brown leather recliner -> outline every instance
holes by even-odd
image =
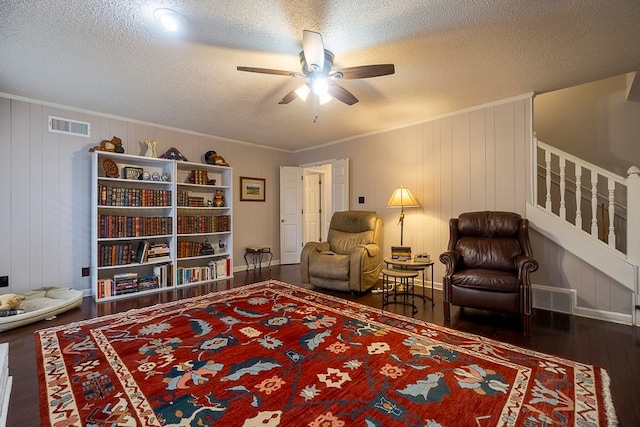
[[[538,262],[532,258],[532,251],[528,234],[528,220],[523,218],[518,213],[485,211],[464,213],[450,220],[450,238],[447,251],[440,255],[440,260],[446,267],[443,283],[444,295],[443,299],[445,320],[450,320],[450,304],[467,307],[518,314],[522,315],[525,336],[531,335],[531,299],[530,274],[538,269]]]
[[[377,281],[382,268],[383,261],[382,246],[382,220],[378,218],[376,212],[361,211],[334,212],[331,221],[326,242],[308,242],[303,248],[300,262],[302,282],[318,287],[351,292],[364,292],[373,286]]]

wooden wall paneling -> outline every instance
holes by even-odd
[[[454,185],[454,176],[456,172],[454,168],[455,165],[453,159],[452,144],[451,117],[438,120],[439,128],[439,138],[441,162],[441,168],[440,172],[441,182],[441,196],[440,200],[442,212],[444,218],[450,218],[456,216],[459,212],[454,211],[454,198],[457,196],[453,193],[456,189]],[[448,230],[446,234],[448,235]]]
[[[30,104],[20,101],[13,101],[11,112],[11,146],[10,150],[11,192],[10,196],[11,218],[24,218],[29,211],[30,198],[29,194],[30,184],[30,176],[29,172],[30,166]],[[11,252],[11,275],[10,279],[12,292],[21,293],[29,289],[30,279],[29,245],[30,241],[24,236],[29,236],[29,222],[24,220],[19,221],[13,220],[10,232]]]
[[[633,297],[628,289],[607,276],[605,276],[608,280],[608,287],[610,304],[607,310],[620,313],[632,313],[634,308]]]
[[[29,209],[28,213],[29,233],[29,252],[30,274],[30,284],[38,284],[43,283],[47,275],[43,268],[43,244],[44,240],[43,225],[43,182],[44,178],[42,165],[45,160],[43,157],[43,133],[47,131],[46,129],[48,118],[43,116],[43,109],[41,105],[34,104],[30,104],[30,142],[29,167],[28,171],[29,175]]]
[[[597,299],[598,297],[596,288],[597,284],[596,277],[596,271],[592,266],[585,264],[580,261],[579,263],[585,265],[580,265],[579,267],[580,281],[569,282],[562,277],[559,277],[553,281],[557,287],[563,288],[565,283],[570,285],[578,290],[577,306],[592,309],[597,309]],[[562,247],[557,249],[562,252]]]
[[[42,186],[43,198],[43,264],[43,271],[46,276],[48,283],[60,283],[60,230],[59,226],[60,218],[60,193],[64,190],[60,188],[59,171],[61,167],[60,150],[60,134],[48,132],[47,127],[47,121],[42,121],[45,128],[43,135],[43,161],[42,166],[43,182]],[[49,115],[61,116],[62,112],[58,109],[44,107],[43,116],[46,120]]]
[[[469,210],[474,211],[486,210],[487,190],[486,186],[487,172],[486,126],[486,120],[485,109],[469,112],[469,139],[470,175],[472,178],[470,184],[470,197]]]
[[[539,269],[531,275],[531,282],[536,284],[550,286],[548,266],[549,261],[548,239],[534,229],[530,227],[530,239],[534,258],[539,262]]]
[[[425,166],[424,157],[424,145],[422,142],[422,126],[415,125],[411,127],[412,138],[412,142],[414,153],[414,161],[412,182],[414,182],[416,187],[414,195],[416,195],[421,206],[420,208],[416,208],[413,220],[416,233],[416,240],[414,253],[427,251],[428,241],[426,237],[427,227],[425,220],[425,204],[427,200],[425,193],[424,178],[424,170]]]
[[[432,163],[432,210],[431,214],[434,222],[433,233],[434,247],[437,253],[445,249],[448,241],[448,215],[443,215],[441,202],[442,194],[442,164],[439,129],[439,123],[435,122],[428,122],[423,125],[423,134],[431,149]]]
[[[529,113],[527,107],[529,100],[513,101],[514,111],[514,131],[513,135],[514,157],[515,168],[514,173],[514,180],[515,188],[514,199],[515,211],[525,214],[529,190],[527,175],[529,170],[528,165],[528,153],[527,134],[530,141],[530,132],[526,129],[529,124]]]
[[[124,146],[129,144],[138,143],[134,141],[130,141],[127,139],[128,133],[128,126],[127,122],[121,120],[113,119],[109,120],[109,125],[107,135],[102,138],[105,139],[110,140],[114,137],[117,137],[121,139]],[[102,132],[101,135],[105,135]],[[126,146],[125,151],[126,153]]]
[[[593,268],[594,283],[595,299],[595,304],[594,309],[601,310],[610,311],[611,307],[611,294],[612,292],[611,279],[607,276]]]
[[[7,239],[4,244],[0,244],[0,276],[8,275],[10,288],[4,290],[12,293],[13,278],[11,274],[11,240],[6,237],[11,235],[11,206],[10,202],[11,192],[11,157],[9,154],[11,150],[11,115],[12,101],[6,98],[0,98],[0,149],[4,155],[0,156],[0,235]]]
[[[496,208],[498,194],[496,192],[496,175],[495,171],[496,167],[496,155],[495,132],[495,107],[489,107],[484,109],[485,117],[485,130],[486,152],[485,158],[486,164],[486,173],[485,177],[486,197],[485,208],[488,210],[495,210]]]
[[[496,190],[499,195],[497,199],[496,209],[504,211],[515,211],[515,170],[514,125],[514,110],[513,103],[509,103],[495,106],[496,121],[495,137],[496,149],[496,166],[495,170],[496,184]]]
[[[95,121],[92,121],[91,140],[94,141],[94,145],[98,145],[103,140],[109,140],[115,135],[111,135],[111,123],[113,120],[109,118],[98,116]],[[94,128],[94,123],[99,125]],[[122,138],[122,136],[119,137]]]
[[[60,139],[60,153],[59,184],[61,188],[59,202],[60,213],[58,226],[60,231],[59,251],[61,255],[60,262],[60,275],[58,283],[53,284],[53,286],[63,286],[80,287],[81,277],[81,267],[89,265],[89,243],[87,230],[90,219],[83,207],[89,205],[89,195],[84,193],[85,188],[85,182],[89,177],[83,175],[83,162],[89,162],[89,154],[83,150],[86,139],[78,136],[61,134]],[[85,120],[84,114],[67,110],[64,117],[75,120]]]
[[[471,175],[470,140],[469,127],[469,113],[458,115],[451,118],[451,149],[452,157],[451,161],[452,191],[452,207],[453,211],[456,215],[460,213],[470,211],[471,201],[471,182],[476,178]]]
[[[435,163],[433,137],[432,133],[428,127],[420,124],[418,133],[420,144],[422,147],[422,179],[423,197],[422,204],[423,208],[424,240],[425,242],[424,251],[429,253],[435,261],[440,252],[440,243],[434,220],[436,216],[434,200],[435,186]]]

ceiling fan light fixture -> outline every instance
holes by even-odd
[[[323,105],[329,102],[333,99],[331,95],[327,93],[326,93],[322,95],[318,95],[320,105]]]
[[[180,25],[180,18],[177,12],[170,9],[164,8],[159,8],[154,11],[154,16],[157,21],[168,31],[175,32],[179,29]]]
[[[311,91],[308,85],[306,84],[305,84],[295,90],[296,95],[303,101],[307,101],[306,100]]]
[[[321,78],[317,78],[313,79],[312,84],[312,88],[314,93],[320,97],[327,94],[329,88],[329,84],[326,78],[320,77]]]

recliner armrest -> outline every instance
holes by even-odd
[[[380,252],[380,247],[376,244],[361,244],[355,246],[354,249],[358,248],[362,248],[366,251],[368,256],[373,257],[377,256]]]
[[[309,254],[316,252],[322,252],[329,251],[331,246],[326,242],[307,242],[303,248],[301,254],[300,262],[301,270],[301,279],[303,283],[310,283],[309,268]]]
[[[456,266],[460,258],[460,254],[456,251],[448,250],[439,255],[439,261],[445,265],[445,276],[451,276],[456,270]]]
[[[537,270],[539,265],[537,261],[531,257],[520,255],[515,258],[515,262],[518,273],[518,277],[524,285],[528,286],[530,283],[529,275]]]

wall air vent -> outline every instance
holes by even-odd
[[[52,116],[49,116],[48,123],[48,128],[49,132],[66,134],[71,135],[86,137],[90,137],[90,123],[74,120]]]

